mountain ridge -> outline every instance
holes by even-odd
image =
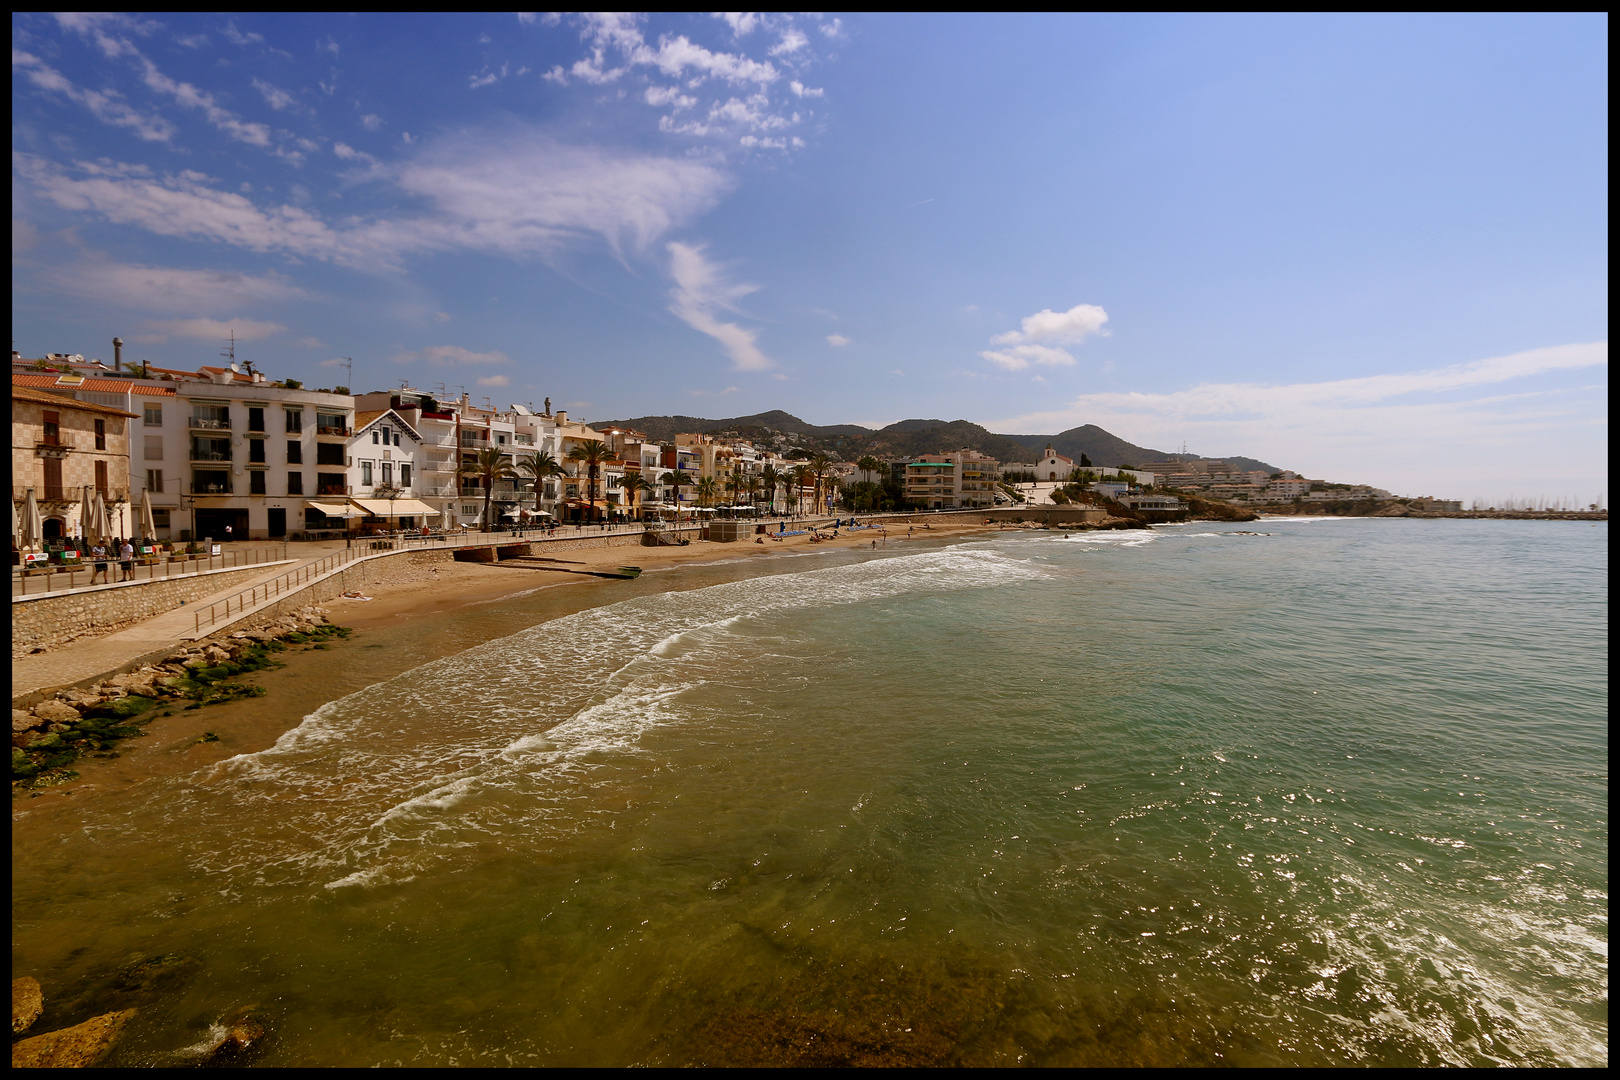
[[[594,429],[625,428],[641,432],[657,442],[671,442],[678,433],[736,434],[757,439],[781,435],[786,446],[826,452],[850,461],[864,454],[900,456],[973,449],[1009,464],[1034,462],[1047,445],[1079,463],[1083,454],[1097,467],[1142,466],[1197,458],[1201,455],[1166,452],[1133,444],[1091,423],[1054,434],[998,434],[968,420],[906,419],[874,431],[854,424],[814,425],[780,409],[741,417],[711,419],[682,415],[665,415],[592,422]],[[1279,471],[1276,466],[1244,456],[1216,457],[1247,470]]]

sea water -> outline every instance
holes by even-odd
[[[14,972],[35,974],[87,1014],[106,1002],[107,972],[131,952],[184,956],[183,973],[143,1005],[112,1064],[176,1064],[230,1008],[256,1004],[273,1030],[262,1065],[996,1064],[1605,1064],[1607,1060],[1607,523],[1292,519],[1108,533],[1008,532],[950,546],[904,545],[679,571],[688,589],[644,594],[511,633],[326,704],[266,750],[148,785],[14,875]]]

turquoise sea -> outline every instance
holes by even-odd
[[[44,973],[89,1016],[101,975],[131,952],[183,954],[190,966],[138,1019],[111,1064],[181,1064],[231,1006],[256,1003],[272,1023],[259,1065],[1009,1064],[1596,1065],[1607,1064],[1607,523],[1297,518],[1112,533],[1007,532],[963,543],[786,556],[644,575],[631,598],[509,632],[542,597],[453,613],[458,634],[500,622],[502,636],[326,704],[268,750],[133,790],[113,815],[81,820],[13,876],[14,973]]]

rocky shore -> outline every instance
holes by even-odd
[[[248,628],[239,629],[180,647],[160,661],[104,680],[86,688],[69,688],[27,709],[13,709],[12,790],[45,788],[78,778],[71,766],[82,756],[115,757],[120,741],[144,734],[141,727],[153,719],[181,709],[197,709],[238,698],[263,695],[263,689],[234,677],[278,664],[273,655],[295,644],[322,648],[327,639],[347,635],[349,630],[330,624],[325,608],[311,606]]]

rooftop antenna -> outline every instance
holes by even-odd
[[[353,393],[352,370],[353,359],[349,356],[343,356],[338,358],[345,361],[346,375],[346,380],[345,384],[351,394]]]
[[[228,344],[227,349],[219,354],[227,359],[232,370],[236,370],[235,363],[234,338],[234,328],[230,332],[230,338]]]

